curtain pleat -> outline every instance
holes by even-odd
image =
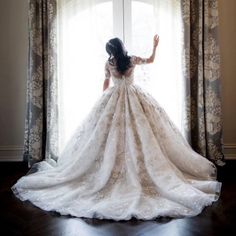
[[[220,71],[220,59],[218,37],[218,4],[217,0],[181,0],[184,35],[183,53],[184,59],[185,93],[184,105],[185,107],[185,129],[186,135],[194,150],[219,165],[223,165],[223,158],[222,119],[221,96]]]
[[[57,55],[56,51],[57,41],[56,37],[57,31],[56,25],[57,19],[57,7],[56,0],[29,0],[28,26],[29,28],[29,45],[27,89],[27,107],[25,123],[24,157],[24,160],[28,161],[30,167],[35,162],[45,159],[52,159],[56,160],[58,155],[58,101],[57,103],[58,95],[57,66]]]

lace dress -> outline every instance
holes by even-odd
[[[56,211],[63,215],[69,215],[80,217],[120,220],[127,220],[133,217],[146,220],[162,216],[177,217],[198,215],[204,207],[210,205],[219,198],[221,183],[216,180],[216,167],[211,162],[194,151],[187,142],[159,104],[152,96],[133,83],[134,78],[133,74],[135,65],[145,63],[145,59],[133,56],[131,60],[132,65],[123,76],[118,73],[115,66],[107,62],[105,68],[106,79],[112,78],[114,86],[106,89],[86,118],[74,133],[56,164],[52,165],[49,161],[43,161],[36,164],[37,171],[26,175],[19,179],[12,189],[16,196],[24,201],[28,200],[38,207],[47,211]]]

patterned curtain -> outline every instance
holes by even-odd
[[[29,0],[29,14],[28,18],[29,36],[29,58],[28,71],[27,94],[27,107],[25,129],[24,154],[24,160],[27,160],[30,166],[34,163],[43,159],[56,159],[58,153],[57,149],[58,129],[58,121],[57,94],[58,89],[56,73],[57,67],[56,42],[56,0]]]
[[[218,4],[217,0],[182,0],[181,4],[183,20],[184,36],[184,43],[183,47],[184,51],[184,60],[185,90],[186,94],[185,101],[185,120],[186,136],[189,140],[194,150],[219,165],[224,165],[223,158],[222,121],[221,99],[220,78],[220,59],[218,37]]]

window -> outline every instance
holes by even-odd
[[[144,57],[149,56],[152,50],[152,41],[154,33],[160,34],[160,43],[158,48],[156,60],[154,64],[136,67],[135,75],[135,81],[154,96],[165,109],[175,123],[181,128],[181,73],[180,69],[181,57],[181,33],[180,6],[178,0],[142,0],[137,1],[133,0],[106,0],[96,0],[92,1],[78,0],[58,0],[58,7],[59,17],[58,26],[59,30],[58,45],[60,95],[60,131],[61,149],[64,146],[76,128],[86,116],[96,101],[102,94],[102,87],[104,76],[104,64],[107,59],[107,55],[105,49],[105,43],[111,38],[118,37],[123,40],[130,55],[136,55]]]

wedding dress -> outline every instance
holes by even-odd
[[[198,215],[207,206],[218,200],[221,189],[221,183],[216,180],[216,168],[214,164],[194,151],[155,99],[148,93],[133,83],[134,77],[134,69],[137,64],[145,63],[145,59],[139,57],[131,56],[132,65],[123,76],[118,73],[115,66],[107,62],[105,68],[106,79],[112,77],[115,86],[106,89],[89,114],[75,132],[55,165],[50,164],[48,160],[37,163],[37,172],[28,174],[19,179],[12,189],[16,196],[24,201],[28,200],[38,207],[47,211],[56,211],[63,215],[69,215],[80,217],[121,220],[127,220],[132,217],[147,220],[162,216],[177,217]]]

